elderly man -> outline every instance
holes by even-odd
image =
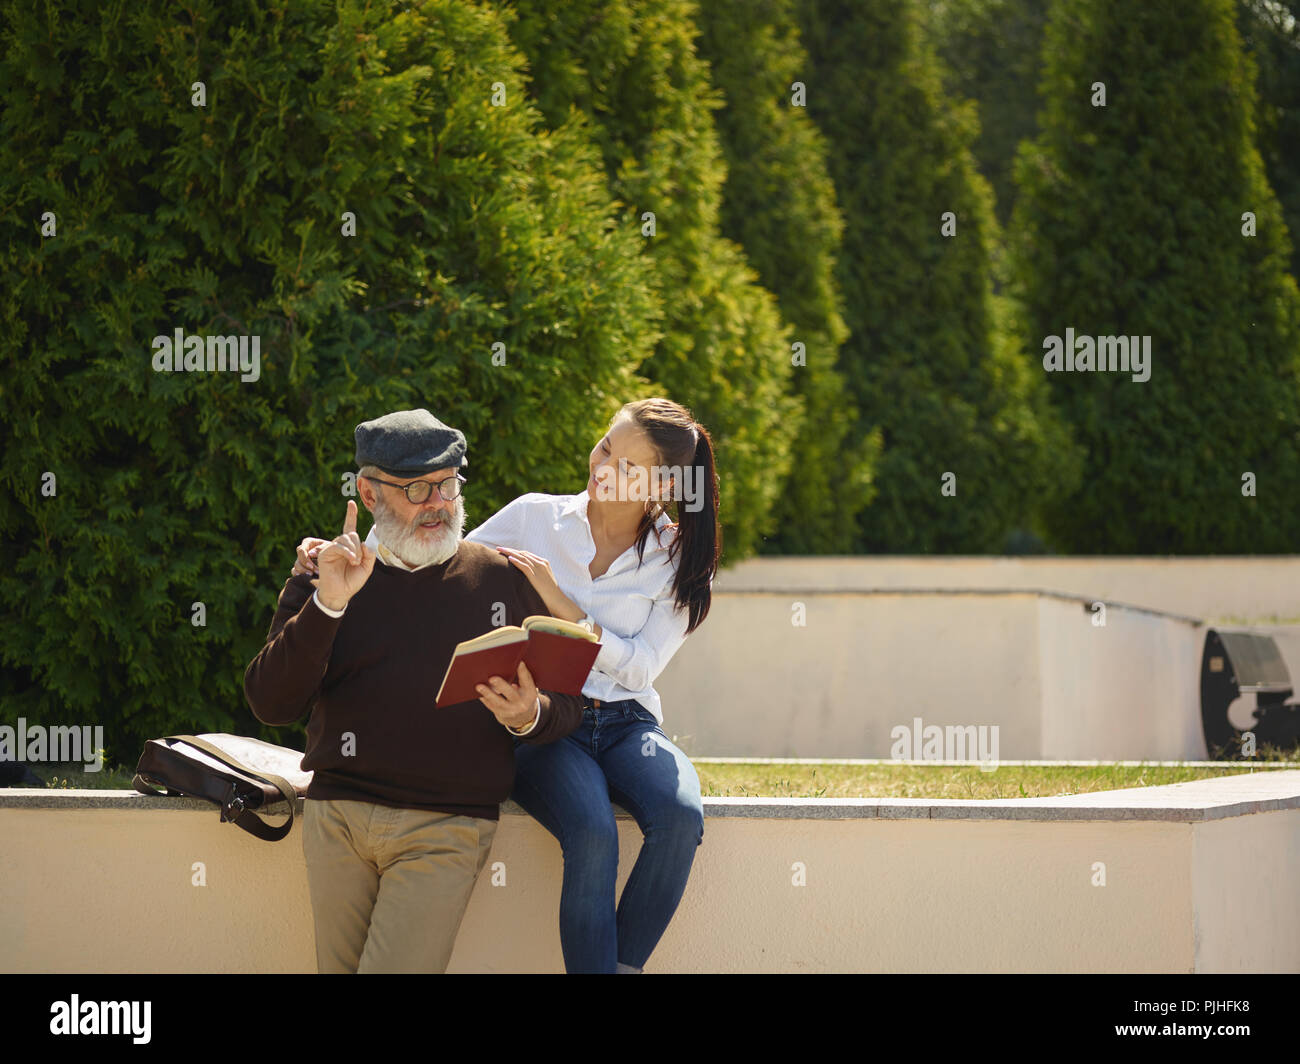
[[[443,972],[466,907],[495,835],[499,805],[512,791],[514,735],[526,743],[550,743],[572,732],[582,720],[581,697],[538,691],[522,663],[515,683],[494,676],[475,701],[436,709],[435,696],[457,643],[548,610],[523,574],[493,549],[461,540],[464,517],[459,468],[466,464],[464,435],[421,410],[400,411],[362,424],[355,430],[359,496],[374,516],[378,546],[373,553],[355,533],[356,504],[349,501],[343,533],[317,557],[319,577],[293,576],[283,588],[265,645],[245,672],[245,694],[256,717],[269,724],[287,724],[310,712],[303,769],[315,772],[305,803],[303,840],[314,918],[318,967],[321,972]]]

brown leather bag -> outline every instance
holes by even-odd
[[[220,805],[220,822],[232,822],[262,840],[279,841],[291,830],[298,797],[305,795],[313,774],[300,769],[302,753],[251,738],[218,733],[198,735],[180,735],[147,741],[132,782],[137,791],[150,795],[183,795],[207,799]],[[287,803],[288,821],[273,827],[254,812],[281,801]]]

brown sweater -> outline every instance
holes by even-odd
[[[463,540],[449,562],[405,572],[376,560],[372,574],[338,619],[327,616],[315,603],[309,575],[291,577],[281,592],[266,644],[245,672],[245,694],[255,716],[267,724],[287,724],[310,712],[303,768],[314,772],[308,799],[347,799],[497,819],[499,803],[509,798],[514,776],[514,738],[479,700],[436,709],[434,701],[456,644],[492,630],[498,624],[518,624],[529,615],[550,613],[525,576],[492,548]],[[521,741],[532,744],[553,742],[575,730],[582,720],[581,697],[542,692],[539,723]]]

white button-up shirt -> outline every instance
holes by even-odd
[[[570,496],[530,493],[517,498],[464,537],[488,546],[518,547],[546,559],[561,590],[602,627],[601,648],[582,690],[586,696],[603,701],[636,700],[662,723],[661,702],[652,684],[685,640],[690,611],[676,608],[672,585],[676,571],[667,554],[676,534],[667,515],[661,513],[655,523],[663,542],[660,546],[654,529],[648,534],[640,567],[635,544],[617,558],[605,573],[593,580],[588,567],[597,550],[587,516],[588,492]]]

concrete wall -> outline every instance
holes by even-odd
[[[1300,972],[1300,770],[1165,787],[1048,799],[991,801],[706,799],[705,833],[683,901],[647,972]],[[219,822],[215,808],[205,803],[108,792],[0,791],[0,970],[8,972],[314,972],[313,926],[298,824],[283,843],[267,844]],[[559,846],[537,822],[507,806],[486,868],[473,893],[451,965],[452,972],[562,972],[557,921],[562,865]],[[635,823],[623,816],[621,826],[620,891],[642,840]],[[206,886],[192,886],[194,861],[205,865]],[[492,886],[491,869],[500,861],[506,883]],[[792,885],[796,864],[803,867],[806,886]]]
[[[1296,874],[1300,867],[1300,830],[1286,816],[1267,815],[1219,820],[1197,826],[1193,832],[1190,875],[1193,888],[1192,909],[1195,914],[1197,972],[1296,971],[1297,932],[1290,919],[1273,923],[1273,883],[1289,882],[1293,900],[1300,888]]]
[[[1040,668],[1041,741],[1034,759],[1107,759],[1198,760],[1207,757],[1200,707],[1199,669],[1206,628],[1177,619],[1112,605],[1105,609],[1105,625],[1093,624],[1101,615],[1083,604],[1045,597],[1038,600],[1038,648]]]
[[[716,593],[709,618],[685,643],[656,683],[663,701],[665,731],[695,756],[893,757],[895,726],[912,729],[914,719],[941,727],[998,726],[998,756],[1004,759],[1197,759],[1206,756],[1200,721],[1198,671],[1204,628],[1188,620],[1110,604],[1102,627],[1086,601],[1032,592],[962,592],[951,593],[802,591]]]
[[[718,575],[714,591],[863,590],[891,588],[1043,589],[1131,604],[1212,621],[1232,618],[1243,622],[1300,623],[1300,555],[1252,557],[1032,557],[900,556],[763,558],[744,561]]]

